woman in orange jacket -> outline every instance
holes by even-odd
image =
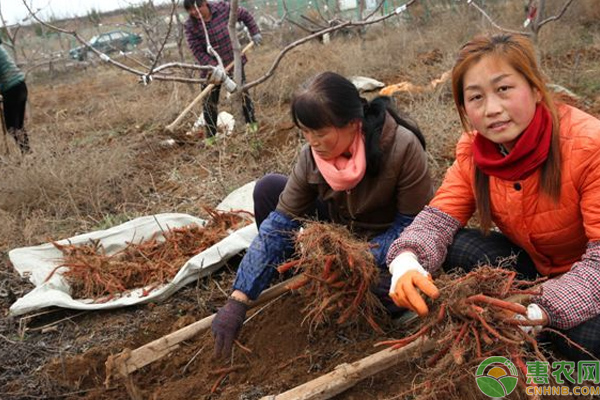
[[[440,294],[428,276],[441,268],[461,267],[467,270],[481,263],[490,264],[514,254],[518,255],[515,268],[523,276],[532,278],[538,275],[553,277],[543,284],[543,294],[535,298],[528,308],[528,317],[563,331],[569,339],[586,349],[596,357],[600,356],[600,120],[573,107],[555,104],[547,90],[531,44],[523,35],[500,34],[476,37],[462,47],[452,72],[453,96],[465,132],[457,145],[456,158],[434,198],[390,247],[387,259],[392,277],[390,295],[396,304],[424,315],[429,311],[417,289],[434,300]],[[590,357],[557,337],[552,339],[562,353],[574,360]],[[480,221],[481,230],[463,228],[476,211]],[[491,230],[493,223],[499,228]]]

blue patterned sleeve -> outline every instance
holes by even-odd
[[[261,224],[258,234],[249,247],[239,266],[232,290],[239,290],[247,295],[251,300],[255,300],[263,290],[269,286],[276,273],[276,267],[292,255],[294,246],[294,232],[299,229],[300,223],[278,211],[273,211]]]
[[[386,259],[388,250],[391,245],[407,226],[411,224],[415,217],[398,213],[391,227],[381,234],[375,237],[370,241],[371,247],[371,252],[374,256],[377,264],[380,268],[387,270]]]

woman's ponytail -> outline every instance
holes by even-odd
[[[415,134],[425,151],[426,145],[425,139],[416,122],[406,115],[398,112],[394,107],[390,98],[385,96],[379,96],[369,102],[362,98],[364,114],[363,125],[363,130],[365,137],[365,141],[367,164],[367,173],[370,175],[376,175],[379,171],[382,157],[382,151],[380,147],[380,140],[386,118],[386,114],[390,114],[397,123]]]

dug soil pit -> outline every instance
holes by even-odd
[[[270,394],[278,394],[330,372],[338,365],[359,360],[383,349],[373,347],[376,342],[382,340],[368,324],[339,326],[335,324],[325,325],[310,332],[301,312],[307,301],[296,293],[288,293],[260,311],[254,317],[251,311],[238,342],[247,349],[236,344],[231,359],[217,360],[213,357],[214,343],[209,330],[201,334],[164,358],[131,374],[131,381],[144,399],[257,399]],[[131,399],[123,382],[112,382],[107,389],[103,384],[105,379],[104,362],[109,353],[98,348],[92,348],[83,354],[51,362],[47,367],[50,376],[60,377],[61,384],[79,388],[77,398],[98,399]],[[387,398],[408,388],[415,371],[414,367],[404,364],[360,384],[335,398],[340,399],[367,399]],[[398,332],[391,333],[389,321],[383,321],[382,326],[386,328],[390,336],[400,336]]]

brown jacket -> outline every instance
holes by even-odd
[[[393,223],[397,214],[417,215],[433,196],[433,189],[427,162],[427,155],[414,133],[397,124],[391,115],[387,115],[383,128],[380,143],[383,155],[382,164],[378,175],[374,177],[366,174],[356,187],[348,191],[334,191],[327,183],[317,167],[308,144],[302,148],[299,158],[283,192],[279,199],[277,210],[293,218],[303,217],[314,204],[317,198],[327,204],[330,221],[344,225],[356,233],[371,238],[387,230]]]

